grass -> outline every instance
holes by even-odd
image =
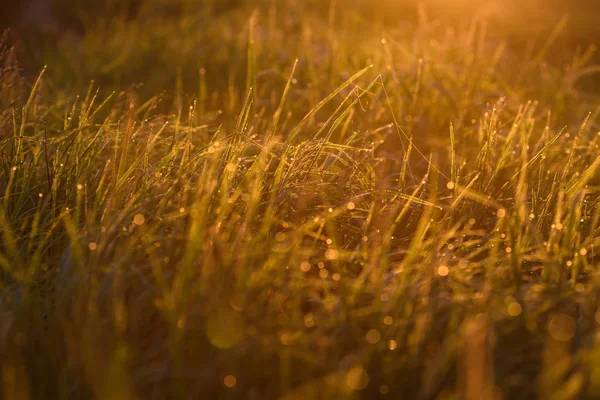
[[[580,47],[556,62],[559,49],[574,49],[561,39],[562,22],[531,36],[527,50],[513,45],[509,35],[478,18],[463,24],[425,17],[393,26],[343,4],[312,7],[293,1],[222,10],[185,1],[175,10],[157,0],[133,18],[97,18],[82,35],[65,35],[42,44],[3,38],[0,58],[0,380],[3,399],[266,398],[429,398],[452,399],[539,398],[600,398],[600,352],[596,343],[600,320],[598,258],[600,211],[598,96],[584,84],[598,69],[590,63],[595,49]]]

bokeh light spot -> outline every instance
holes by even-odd
[[[211,344],[220,349],[228,349],[233,347],[240,342],[243,336],[243,320],[237,311],[227,307],[213,311],[208,317],[206,325],[206,334]]]
[[[345,378],[347,386],[351,389],[355,391],[359,391],[365,389],[368,385],[369,381],[369,377],[365,369],[361,366],[356,366],[349,369],[346,374]]]
[[[306,261],[305,261],[300,264],[300,268],[303,272],[307,272],[310,271],[311,267],[310,263]]]
[[[522,310],[522,306],[517,302],[511,302],[508,306],[507,308],[509,315],[515,317],[521,314]]]
[[[237,384],[237,380],[235,376],[231,375],[227,375],[224,379],[224,385],[229,388],[234,388]]]
[[[561,313],[551,317],[548,324],[548,332],[552,339],[559,342],[567,342],[571,340],[574,336],[576,331],[576,324],[574,319],[568,315],[563,313]]]
[[[367,342],[374,344],[378,343],[381,338],[381,335],[379,331],[375,329],[372,329],[367,332],[366,337]]]
[[[339,255],[339,253],[337,250],[333,249],[330,249],[326,251],[325,254],[326,259],[330,260],[334,260],[338,259]]]
[[[143,214],[136,214],[133,219],[134,224],[140,226],[144,224],[145,222],[145,218]]]

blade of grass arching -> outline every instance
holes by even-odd
[[[90,82],[86,95],[82,104],[82,113],[80,117],[85,116],[85,113],[86,109],[89,109],[90,98],[92,97],[92,91],[95,84],[95,81],[92,79]]]
[[[310,218],[305,222],[298,226],[294,226],[294,232],[298,232],[299,236],[304,236],[312,238],[310,249],[316,248],[319,241],[323,241],[323,237],[322,233],[327,223],[335,220],[346,212],[346,208],[342,206],[334,209],[330,212],[327,210],[318,215],[314,218]],[[278,219],[274,219],[274,221],[278,221]]]
[[[286,163],[280,161],[278,166],[274,174],[272,182],[270,182],[270,187],[271,191],[268,202],[268,206],[264,215],[263,222],[260,229],[260,234],[262,238],[268,236],[269,230],[272,223],[274,219],[276,212],[276,199],[279,193],[279,191],[275,189],[279,187],[284,179],[284,174]]]
[[[207,225],[209,215],[207,211],[212,197],[218,187],[217,183],[206,185],[201,184],[204,182],[212,182],[217,175],[218,160],[214,160],[211,165],[206,167],[198,177],[197,184],[197,190],[194,203],[191,207],[190,217],[190,225],[186,237],[185,247],[178,272],[173,281],[173,290],[182,301],[186,301],[192,283],[190,280],[194,272],[194,263],[198,255],[201,251],[201,246],[204,242],[206,236],[209,232]],[[201,287],[197,289],[206,289],[207,279],[211,271],[205,269],[200,271],[201,281]]]
[[[157,105],[161,100],[161,96],[158,95],[153,96],[141,105],[134,110],[134,115],[143,121],[148,120],[151,116],[151,111],[153,111]]]
[[[480,153],[478,156],[478,169],[479,174],[482,174],[482,178],[485,179],[487,170],[487,166],[496,142],[498,134],[499,116],[498,102],[493,107],[488,122],[485,127],[485,141]]]
[[[116,92],[114,90],[93,112],[88,118],[87,116],[87,121],[92,121],[95,116],[111,101],[114,96]]]
[[[402,148],[405,154],[403,168],[401,172],[400,182],[404,185],[406,174],[406,169],[410,170],[410,165],[408,162],[410,154],[412,150],[412,135],[407,135],[400,126],[396,117],[393,106],[384,83],[381,79],[381,86],[386,99],[386,103],[393,120],[393,124],[399,137]],[[403,137],[409,141],[408,150],[404,144]],[[417,149],[417,150],[424,158],[424,155]]]
[[[113,142],[113,158],[114,162],[112,170],[112,185],[114,186],[118,179],[118,175],[119,161],[118,156],[119,152],[120,138],[121,125],[121,121],[119,120],[116,127],[113,137],[114,137]]]
[[[564,256],[560,250],[560,242],[562,235],[562,222],[565,204],[565,192],[563,189],[559,189],[557,196],[556,204],[554,209],[553,224],[555,229],[551,229],[547,241],[546,248],[546,252],[552,255],[550,264],[545,264],[542,273],[543,278],[552,281],[554,284],[564,277],[564,264],[563,266]]]
[[[13,131],[13,135],[12,140],[11,140],[13,144],[11,147],[11,160],[15,163],[17,159],[17,150],[19,142],[19,126],[17,122],[16,111],[15,113],[15,108],[11,108],[12,123]]]
[[[459,195],[457,196],[450,207],[450,209],[455,209],[462,199],[462,198],[466,196],[470,189],[475,183],[479,178],[479,174],[476,174],[467,185],[466,187],[462,188],[457,187],[457,191],[461,190],[460,191]]]
[[[399,284],[400,288],[405,287],[410,265],[418,268],[418,264],[422,253],[428,253],[425,249],[427,245],[425,239],[432,228],[432,224],[436,226],[433,227],[434,231],[439,224],[433,224],[438,207],[424,207],[406,253],[406,257],[401,261],[400,266],[394,271],[401,274]],[[438,174],[439,168],[432,168],[433,164],[432,157],[430,157],[430,166],[428,172],[429,192],[428,201],[432,203],[436,203],[438,190]],[[435,237],[435,233],[432,231],[432,237]],[[401,296],[398,290],[398,296]]]
[[[239,152],[240,148],[239,144],[244,133],[248,125],[248,121],[250,116],[250,112],[253,106],[253,88],[249,89],[245,102],[239,115],[238,119],[233,135],[232,140],[230,144],[227,148],[224,155],[224,162],[226,165],[233,161],[236,157],[236,153]]]
[[[568,160],[560,162],[564,167],[560,181],[565,182],[565,186],[568,187],[572,184],[570,183],[578,180],[579,174],[575,174],[575,175],[571,177],[569,182],[567,182],[569,174],[573,168],[580,169],[576,162],[584,155],[575,156],[580,153],[581,146],[580,142],[580,138],[585,136],[584,132],[590,117],[592,113],[588,113],[588,115],[582,124],[578,133],[574,138],[572,142],[571,148],[566,151],[568,155]],[[587,146],[589,154],[589,149],[593,149],[596,150],[591,143]],[[591,157],[596,158],[595,152]]]
[[[485,243],[485,239],[472,239],[468,241],[463,241],[464,235],[481,235],[485,234],[484,232],[459,230],[464,226],[464,222],[457,222],[453,225],[449,225],[446,229],[437,236],[436,241],[438,243],[433,245],[436,252],[441,252],[450,242],[457,241],[460,243],[461,248],[469,249],[470,248],[479,248],[480,245]],[[465,257],[468,258],[471,253]],[[485,248],[481,250],[485,250]]]
[[[334,157],[333,161],[326,160],[321,167],[322,169],[326,169],[337,162],[341,163],[343,167],[352,170],[352,175],[348,178],[352,180],[355,175],[360,183],[366,187],[370,187],[371,183],[368,177],[365,175],[363,165],[352,157],[346,150],[357,150],[354,147],[334,144],[330,143],[326,143],[323,147],[325,149],[331,149],[338,150],[340,154],[337,156],[332,155],[327,158]]]
[[[409,137],[409,141],[407,147],[407,148],[403,157],[402,165],[400,173],[400,177],[399,181],[401,185],[401,187],[405,187],[406,185],[406,174],[408,169],[410,169],[410,158],[412,151],[413,147],[414,147],[412,135]]]
[[[504,207],[491,197],[484,194],[478,192],[468,187],[458,187],[457,190],[462,190],[462,191],[450,208],[454,208],[457,204],[457,201],[460,201],[463,197],[474,201],[484,206],[490,206],[497,210],[501,209]]]
[[[590,180],[597,176],[598,170],[600,167],[600,157],[598,157],[584,172],[579,175],[579,179],[573,184],[569,188],[565,189],[569,199],[573,199],[581,194],[581,193]]]
[[[48,148],[48,142],[47,125],[44,121],[44,132],[43,147],[44,159],[46,178],[48,185],[48,191],[52,200],[53,192],[53,175],[51,169]],[[53,202],[53,200],[50,201]]]
[[[515,187],[514,195],[515,203],[515,207],[518,212],[518,218],[514,218],[515,225],[519,224],[523,221],[527,221],[529,213],[527,209],[527,199],[529,186],[527,181],[528,175],[528,143],[533,129],[533,121],[528,129],[521,130],[520,140],[521,156],[521,164],[522,166],[519,178]],[[515,243],[512,256],[515,258],[517,253],[516,249],[518,243]]]
[[[572,169],[576,167],[574,161],[576,150],[575,152],[576,141],[574,140],[572,145],[568,152],[568,156],[566,160],[562,160],[561,166],[563,166],[563,170],[559,180],[564,187],[568,187],[570,182],[569,181],[569,175]],[[576,176],[570,179],[576,179]]]
[[[581,233],[579,229],[583,212],[584,198],[583,196],[579,196],[570,202],[568,211],[564,217],[563,230],[564,233],[562,237],[561,246],[566,252],[564,253],[574,251],[578,256],[581,248]],[[573,285],[576,283],[581,267],[581,257],[576,256],[572,261],[570,278]]]
[[[501,192],[517,177],[521,174],[521,169],[527,168],[544,154],[556,141],[562,134],[566,128],[566,127],[558,132],[555,136],[551,138],[541,150],[533,157],[529,160],[525,166],[523,166],[502,186],[499,192]]]
[[[598,202],[598,200],[596,200],[595,205],[593,208],[593,212],[590,224],[590,232],[597,232],[598,229],[600,224],[600,208]]]
[[[558,199],[562,188],[562,183],[560,183],[558,178],[558,174],[557,172],[552,175],[552,181],[549,186],[549,191],[548,189],[545,197],[542,202],[543,206],[537,210],[536,215],[539,216],[545,216],[547,219],[553,213],[555,205],[552,199]],[[544,218],[536,218],[539,230],[543,227]]]
[[[311,117],[341,92],[367,72],[367,71],[374,66],[371,65],[364,68],[355,74],[339,86],[331,93],[326,97],[319,102],[316,106],[307,113],[296,127],[291,131],[287,141],[288,146],[292,144],[293,141],[298,134],[301,130],[307,123]]]
[[[188,159],[192,150],[192,133],[194,129],[193,122],[194,124],[194,113],[196,104],[195,100],[193,104],[189,107],[188,116],[188,127],[187,127],[183,153],[180,160],[179,166],[182,171],[189,160]]]
[[[100,210],[105,201],[110,190],[111,190],[110,183],[109,181],[109,186],[103,191],[104,187],[106,183],[110,178],[110,172],[112,168],[111,162],[110,158],[106,163],[103,172],[99,181],[95,189],[94,206],[95,210]]]
[[[233,242],[235,246],[248,235],[248,233],[253,231],[257,221],[256,217],[261,203],[263,199],[263,195],[266,188],[265,181],[265,176],[270,164],[274,159],[269,160],[269,156],[266,150],[263,149],[244,177],[245,183],[249,197],[247,201],[241,229],[237,229],[237,233]],[[251,254],[255,250],[253,246],[242,246],[240,252],[238,268],[236,268],[236,273],[241,282],[247,282],[249,272],[246,263],[252,259]],[[250,240],[257,241],[263,240],[262,234],[250,236]],[[262,221],[264,224],[266,219],[263,215]]]
[[[454,187],[455,189],[457,184],[456,179],[456,169],[455,160],[456,156],[455,147],[455,138],[454,127],[452,123],[450,123],[450,138],[451,150],[450,148],[451,154],[451,181],[453,185],[454,183]]]
[[[551,34],[545,43],[536,56],[532,59],[530,68],[536,67],[538,65],[545,59],[548,52],[552,47],[561,34],[567,26],[569,17],[565,15],[561,19],[555,27]]]
[[[412,132],[410,135],[406,133],[399,123],[395,115],[394,110],[383,81],[381,83],[388,107],[388,108],[393,119],[393,125],[396,129],[398,136],[401,140],[402,148],[406,155],[414,147],[415,151],[419,154],[424,161],[428,162],[428,168],[434,168],[438,174],[446,179],[448,179],[447,175],[442,172],[441,170],[437,169],[438,167],[429,163],[429,159],[425,155],[420,149],[412,144]],[[402,138],[408,139],[411,149],[406,149]],[[405,157],[405,162],[407,166],[408,171],[411,172],[411,168],[408,162],[408,158]],[[410,174],[411,178],[414,175]],[[406,172],[404,172],[405,177]]]
[[[504,150],[501,155],[496,165],[494,170],[491,175],[486,186],[483,191],[486,192],[490,186],[507,159],[512,150],[510,146],[514,137],[518,132],[522,122],[523,117],[529,105],[528,103],[525,107],[520,107],[520,108],[514,120],[511,128],[507,136],[505,141]]]
[[[292,155],[288,158],[291,158],[291,163],[287,162],[288,153],[286,153],[290,150],[289,146],[284,154],[281,159],[283,161],[277,165],[276,176],[282,176],[280,185],[277,190],[281,192],[285,186],[291,176],[293,172],[297,170],[296,166],[302,161],[298,158],[298,154],[301,150],[301,146],[296,146]],[[287,165],[287,170],[284,176],[283,174],[283,170]]]
[[[355,109],[352,109],[350,113],[347,116],[344,124],[341,129],[339,137],[340,141],[344,139],[345,138],[347,133],[350,129],[351,124],[353,120],[355,112]]]
[[[394,202],[400,199],[405,200],[412,203],[430,207],[443,208],[437,204],[431,202],[427,200],[424,200],[419,198],[415,198],[413,194],[411,195],[393,191],[390,190],[389,193],[394,195],[389,202]],[[383,206],[382,211],[387,209],[389,206]],[[416,187],[418,188],[422,183],[422,182]]]
[[[121,141],[121,146],[118,162],[117,176],[117,180],[119,180],[123,172],[126,167],[129,154],[130,144],[132,136],[133,138],[135,124],[136,124],[134,116],[134,105],[131,101],[127,113],[127,124],[126,128],[123,133],[123,137]]]
[[[345,96],[336,109],[322,126],[317,130],[312,139],[316,141],[323,132],[335,119],[343,108],[346,103],[354,94],[354,90],[352,90],[349,94]]]
[[[247,145],[252,145],[261,150],[266,152],[269,156],[275,159],[278,159],[286,165],[290,165],[288,161],[282,158],[277,154],[270,149],[273,147],[273,141],[269,141],[265,142],[265,144],[258,142],[251,137],[253,136],[247,136],[245,133],[242,137]]]
[[[274,136],[277,131],[281,115],[283,111],[286,99],[287,99],[290,89],[292,85],[293,79],[299,60],[296,58],[289,77],[287,82],[283,93],[278,107],[273,116],[273,122],[270,133],[269,137]]]
[[[576,55],[574,56],[570,66],[570,70],[578,73],[592,62],[594,56],[597,51],[597,47],[594,45],[589,45],[581,55]],[[596,65],[592,65],[591,68],[597,67]]]
[[[514,211],[511,216],[510,223],[508,230],[507,241],[511,250],[508,254],[513,279],[518,286],[521,282],[522,268],[521,258],[526,245],[524,235],[529,223],[529,217],[528,197],[529,185],[527,180],[528,176],[528,143],[533,127],[533,118],[527,118],[531,122],[529,128],[520,131],[521,169],[519,177],[517,182],[513,189]]]
[[[307,175],[311,171],[313,166],[319,159],[323,151],[323,147],[331,137],[333,133],[349,114],[354,107],[360,100],[362,96],[369,92],[377,80],[374,80],[362,93],[358,94],[357,98],[348,105],[344,111],[342,111],[334,120],[333,117],[337,114],[337,110],[316,134],[313,140],[317,140],[318,137],[323,130],[331,123],[331,126],[327,134],[324,139],[320,143],[318,147],[317,153],[312,162],[306,170]],[[345,102],[354,92],[353,90],[344,100],[340,106],[341,107]]]
[[[240,135],[246,130],[251,109],[253,105],[253,94],[254,90],[251,86],[247,93],[246,99],[243,106],[238,119],[235,130],[236,135]]]
[[[150,156],[158,139],[162,134],[169,124],[167,120],[162,126],[154,136],[149,136],[144,153],[144,170],[148,170],[150,166]]]
[[[422,189],[424,185],[424,179],[422,179],[410,195],[402,195],[399,193],[391,200],[395,201],[399,197],[406,201],[406,202],[400,211],[396,216],[393,222],[383,236],[383,239],[381,244],[382,250],[383,250],[381,254],[386,254],[390,247],[392,237],[398,226],[406,214],[409,210],[412,204],[422,204],[423,200],[417,197],[417,195]]]
[[[81,159],[85,159],[87,163],[90,162],[89,153],[94,154],[94,149],[96,155],[100,153],[104,147],[103,143],[98,145],[98,141],[101,136],[110,124],[110,120],[105,120],[103,124],[99,128],[91,139],[86,139],[86,145],[81,152]],[[101,147],[98,149],[97,147]]]
[[[170,148],[171,153],[178,145],[179,143],[179,136],[181,121],[181,117],[182,111],[183,110],[179,109],[175,120],[173,132],[172,141]]]
[[[78,128],[81,129],[87,125],[89,120],[89,116],[92,109],[99,93],[100,88],[97,88],[95,94],[91,98],[88,104],[88,99],[87,95],[84,103],[88,106],[84,109],[83,109],[78,122]],[[89,89],[88,96],[90,95],[93,84],[93,80]]]
[[[129,166],[119,177],[117,181],[114,186],[114,190],[117,192],[123,187],[125,186],[129,179],[134,173],[138,167],[139,163],[141,162],[141,158],[138,158],[132,162]]]
[[[334,119],[328,132],[324,139],[325,139],[325,142],[329,141],[333,133],[342,123],[345,119],[352,111],[356,105],[360,102],[361,98],[369,92],[380,77],[378,77],[369,84],[365,90],[357,89],[362,92],[358,94],[355,100],[351,102],[341,114]],[[323,130],[325,126],[330,125],[327,123],[320,129]],[[319,136],[316,134],[314,140]]]
[[[22,149],[22,141],[25,135],[25,128],[27,123],[27,119],[28,113],[31,107],[35,97],[38,88],[41,82],[43,76],[46,70],[46,66],[44,66],[42,70],[38,76],[31,90],[30,94],[26,103],[22,110],[22,114],[20,124],[19,135],[17,139],[16,160],[19,164],[22,160],[23,162],[21,153]]]
[[[597,157],[596,159],[582,174],[578,175],[578,179],[572,184],[567,188],[566,193],[570,201],[577,196],[584,188],[588,183],[595,176],[600,165],[600,157]],[[579,130],[579,135],[582,135],[585,129],[589,122],[592,113],[588,113],[588,115],[582,124]],[[577,143],[575,140],[573,147],[570,152],[571,156],[575,153]]]
[[[75,121],[75,115],[80,97],[76,96],[72,106],[71,105],[70,113],[65,110],[64,120],[63,125],[63,129],[65,132],[71,129],[72,129],[72,125]]]

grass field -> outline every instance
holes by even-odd
[[[5,33],[0,48],[0,395],[2,399],[467,399],[600,399],[600,175],[600,99],[596,79],[594,31],[580,32],[590,15],[574,15],[575,29],[553,9],[489,8],[478,14],[466,3],[454,11],[430,4],[421,7],[337,1],[200,2],[151,0],[140,5],[134,16],[79,17],[84,30],[70,28],[42,35],[17,30]]]

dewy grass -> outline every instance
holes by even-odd
[[[242,8],[216,13],[212,7],[182,3],[182,14],[170,19],[143,8],[133,21],[100,20],[77,39],[65,36],[49,51],[22,55],[48,64],[37,77],[26,77],[19,68],[17,51],[6,34],[0,51],[0,385],[4,399],[57,398],[378,398],[593,398],[600,396],[600,352],[595,343],[600,320],[598,258],[600,210],[597,94],[584,92],[576,82],[595,70],[588,65],[593,52],[579,52],[568,66],[543,61],[556,44],[559,28],[527,54],[521,53],[483,22],[452,28],[424,19],[413,28],[395,29],[362,19],[359,11],[332,3],[324,18],[299,2],[285,1],[253,11]]]

